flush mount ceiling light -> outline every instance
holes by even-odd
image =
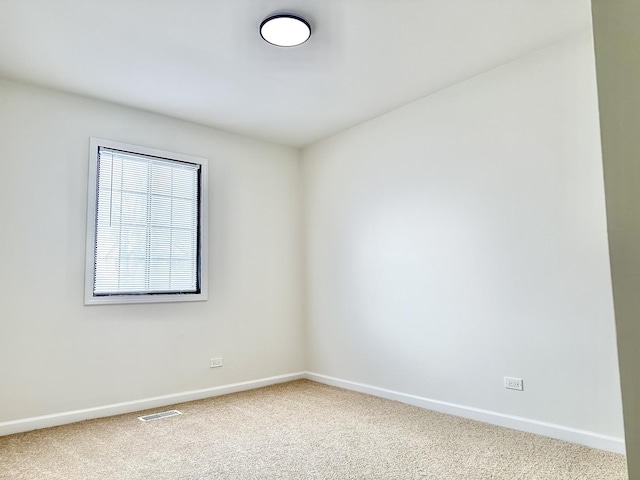
[[[268,17],[260,24],[260,34],[265,41],[273,45],[283,47],[290,47],[299,45],[307,41],[311,34],[311,29],[309,23],[301,17],[289,14],[277,14]]]

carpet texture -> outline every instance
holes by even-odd
[[[203,479],[364,479],[479,480],[484,479],[571,480],[627,480],[625,456],[434,412],[305,380],[157,409],[0,437],[0,479],[70,480]],[[136,418],[142,414],[174,409],[180,410],[184,415],[143,423]]]

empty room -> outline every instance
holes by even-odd
[[[639,201],[635,155],[640,149],[640,6],[629,0],[208,0],[158,1],[0,0],[0,254],[0,479],[396,479],[461,480],[506,479],[640,480],[640,383],[637,379],[640,305]]]

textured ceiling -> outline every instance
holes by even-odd
[[[303,146],[480,73],[566,37],[590,28],[589,0],[135,0],[0,0],[0,77],[29,82],[149,110],[249,136],[295,146]],[[279,49],[264,42],[257,31],[260,23],[268,14],[285,11],[306,16],[314,31],[311,39],[300,47]]]

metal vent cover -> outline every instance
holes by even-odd
[[[183,414],[179,411],[175,410],[171,410],[171,411],[162,412],[153,414],[146,415],[139,417],[138,416],[139,420],[144,421],[148,421],[155,420],[163,418],[165,418]]]

